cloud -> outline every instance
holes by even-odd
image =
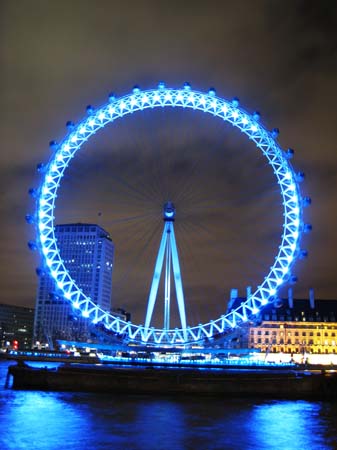
[[[316,287],[317,295],[336,297],[336,221],[334,212],[336,203],[336,113],[335,109],[336,87],[336,5],[331,2],[301,1],[265,1],[245,2],[244,7],[225,1],[183,3],[179,1],[163,2],[142,1],[130,3],[103,1],[95,3],[84,0],[51,2],[2,3],[1,44],[2,67],[0,83],[3,117],[1,122],[0,185],[2,229],[1,287],[11,301],[33,306],[36,286],[34,267],[39,262],[26,251],[26,241],[34,235],[22,219],[34,206],[25,193],[40,182],[35,170],[36,163],[49,159],[48,142],[52,139],[60,140],[66,132],[64,125],[70,119],[77,121],[82,118],[87,104],[101,105],[111,90],[120,96],[138,83],[144,88],[154,86],[161,78],[174,87],[188,80],[198,89],[218,88],[219,95],[230,98],[238,95],[249,112],[259,108],[267,128],[279,127],[281,146],[296,148],[294,163],[296,170],[303,170],[308,174],[302,192],[313,197],[313,208],[305,213],[305,221],[313,221],[314,233],[303,238],[303,245],[308,245],[310,258],[296,267],[301,279],[297,292],[306,292],[310,285]],[[65,174],[55,212],[60,220],[101,220],[115,233],[121,260],[128,264],[132,254],[141,255],[150,262],[155,256],[161,231],[161,210],[163,202],[169,198],[176,201],[178,217],[176,227],[183,237],[181,248],[184,258],[190,259],[197,278],[208,280],[186,286],[192,296],[210,289],[215,289],[214,298],[230,288],[259,282],[277,249],[282,219],[277,186],[264,158],[228,127],[223,131],[217,122],[190,114],[188,123],[166,111],[148,121],[150,113],[127,118],[104,131],[81,151]],[[152,269],[135,275],[146,296]],[[221,256],[226,263],[209,278],[204,266],[221,267]],[[141,314],[136,293],[132,292],[130,305]],[[122,294],[122,283],[117,276],[115,298]],[[207,249],[218,239],[224,251]],[[16,267],[22,283],[18,283],[12,267]]]

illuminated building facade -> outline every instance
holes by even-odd
[[[1,348],[27,349],[31,348],[33,331],[34,313],[34,309],[25,307],[16,306],[5,304],[0,304],[0,344]]]
[[[299,353],[322,354],[337,354],[337,300],[315,300],[312,289],[310,295],[310,299],[292,299],[292,295],[281,303],[277,304],[278,307],[272,304],[268,306],[261,312],[259,325],[248,327],[248,347],[251,348],[259,349],[263,352],[299,354]]]
[[[114,246],[108,233],[98,225],[77,223],[56,225],[55,234],[62,259],[70,275],[76,282],[79,288],[101,308],[110,312],[111,308],[112,280]],[[40,275],[37,295],[34,326],[34,340],[52,345],[52,341],[56,339],[87,340],[90,336],[88,320],[82,317],[60,294],[54,280],[49,274],[43,271]]]

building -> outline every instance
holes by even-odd
[[[263,308],[255,322],[241,328],[240,338],[238,342],[240,346],[257,349],[264,353],[285,353],[293,355],[298,354],[304,355],[313,354],[337,354],[337,300],[315,300],[313,288],[309,290],[309,299],[294,299],[292,289],[288,289],[288,299],[279,299]],[[231,301],[230,308],[234,309],[236,305],[246,299],[238,298]]]
[[[272,304],[267,306],[262,312],[260,318],[261,324],[258,326],[251,326],[249,330],[248,347],[260,349],[263,352],[299,354],[333,354],[337,353],[336,339],[337,327],[337,300],[315,300],[312,289],[309,299],[292,299],[292,295],[276,306]]]
[[[0,304],[0,344],[1,348],[30,349],[32,344],[34,313],[34,308],[21,307],[5,304]]]
[[[76,223],[56,225],[55,234],[61,256],[70,275],[85,294],[104,310],[111,311],[112,278],[114,250],[114,246],[108,233],[99,225]],[[34,326],[34,342],[46,343],[51,346],[55,339],[80,340],[88,340],[90,336],[89,323],[74,310],[68,301],[62,298],[59,294],[54,281],[47,272],[41,271],[39,281],[36,303]]]

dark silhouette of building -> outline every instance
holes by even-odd
[[[30,349],[32,344],[34,315],[34,309],[25,307],[16,306],[5,304],[0,304],[0,342],[1,348],[18,349]]]

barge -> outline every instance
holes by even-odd
[[[17,365],[9,366],[8,371],[8,376],[13,378],[12,387],[16,389],[26,389],[56,391],[76,391],[133,394],[181,394],[231,396],[254,396],[274,398],[285,398],[304,399],[308,398],[329,399],[337,400],[337,371],[313,371],[293,369],[238,368],[165,367],[150,365],[141,366],[80,364],[62,364],[55,368],[40,368],[32,367],[21,361]]]

